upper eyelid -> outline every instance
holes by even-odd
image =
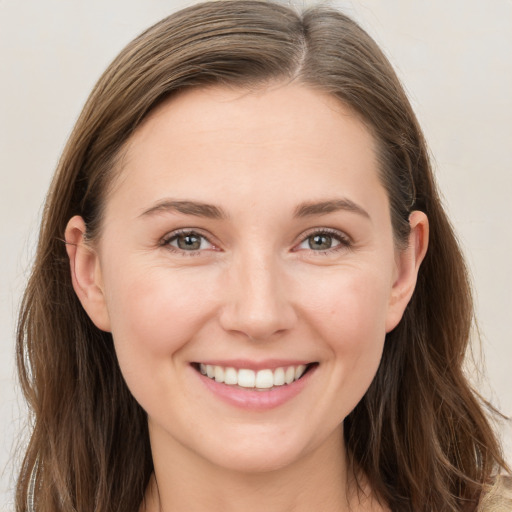
[[[204,234],[201,229],[197,228],[182,228],[170,232],[163,236],[160,240],[160,245],[169,247],[179,252],[186,252],[191,254],[203,251],[205,249],[199,249],[187,251],[178,248],[171,245],[170,242],[180,235],[195,234],[204,239],[211,245],[217,249],[219,249],[219,245],[213,241],[211,236]]]
[[[323,233],[336,236],[342,240],[349,241],[347,242],[353,243],[352,238],[345,232],[337,229],[331,228],[312,228],[301,234],[299,238],[297,243],[301,243],[309,237],[315,234],[323,234]]]
[[[195,234],[200,236],[207,240],[208,242],[213,244],[211,235],[206,234],[199,228],[181,228],[183,229],[178,229],[170,232],[165,235],[161,238],[162,241],[167,242],[172,239],[180,235],[185,234]]]
[[[344,252],[353,250],[354,243],[352,238],[343,231],[331,228],[312,228],[309,232],[303,233],[299,241],[295,243],[291,251],[302,255],[309,259],[314,256],[317,257],[328,257],[337,255],[340,251]],[[329,248],[316,250],[309,248],[300,249],[300,245],[306,242],[308,238],[317,234],[325,234],[337,239],[338,239],[339,244]]]
[[[321,234],[323,233],[335,236],[342,241],[348,242],[348,244],[352,244],[353,242],[352,238],[345,232],[337,229],[324,227],[315,227],[307,230],[299,235],[293,243],[293,248],[302,243],[309,237],[316,234]],[[210,244],[219,248],[219,244],[212,240],[213,236],[209,234],[205,234],[203,230],[199,228],[182,228],[170,232],[161,238],[161,242],[165,244],[180,235],[193,233],[205,239]]]

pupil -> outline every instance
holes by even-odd
[[[180,249],[189,250],[195,250],[199,249],[201,244],[200,237],[193,235],[183,235],[178,238],[178,245]]]
[[[310,248],[318,250],[318,249],[323,250],[331,248],[332,242],[332,237],[324,234],[315,235],[310,238],[309,243]]]

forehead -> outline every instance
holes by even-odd
[[[368,142],[374,143],[370,132],[353,109],[331,94],[299,83],[277,83],[253,88],[229,87],[214,85],[202,88],[190,88],[176,93],[153,110],[146,118],[129,141],[128,148],[145,140],[164,128],[170,135],[174,135],[176,143],[182,143],[187,134],[203,135],[212,140],[216,139],[226,143],[265,143],[271,141],[274,136],[278,136],[277,143],[287,135],[298,141],[308,137],[313,144],[323,140],[326,146],[329,142],[328,131],[335,137],[350,132],[352,137],[362,136]],[[229,133],[230,139],[224,138]]]
[[[164,102],[147,117],[128,142],[122,166],[112,199],[119,193],[149,201],[166,194],[170,196],[194,194],[194,199],[208,201],[236,197],[262,201],[274,199],[284,203],[303,199],[298,195],[325,196],[326,191],[350,192],[359,201],[372,202],[367,193],[380,186],[374,138],[355,113],[333,96],[299,84],[276,84],[255,90],[234,89],[218,86],[184,91]]]

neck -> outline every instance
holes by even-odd
[[[254,512],[264,510],[275,512],[308,512],[319,509],[324,512],[363,511],[381,511],[365,488],[358,493],[352,472],[347,469],[347,460],[341,428],[320,446],[292,463],[277,469],[254,472],[244,472],[214,465],[182,445],[177,443],[163,444],[159,433],[153,431],[151,438],[155,471],[148,488],[141,512],[196,512],[207,510],[214,512]]]

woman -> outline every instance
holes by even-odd
[[[21,310],[17,358],[24,392],[35,414],[34,430],[18,483],[17,510],[158,511],[218,509],[452,511],[482,508],[496,474],[507,469],[481,405],[461,371],[472,319],[471,297],[463,259],[438,198],[420,128],[392,68],[373,41],[351,20],[332,10],[316,7],[300,15],[285,7],[255,0],[200,4],[168,17],[135,39],[108,68],[91,95],[65,149],[47,200],[35,266]]]

